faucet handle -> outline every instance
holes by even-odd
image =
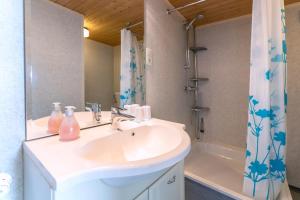
[[[85,111],[92,112],[93,112],[91,108],[86,106],[85,109]]]
[[[86,105],[90,106],[93,112],[101,112],[101,104],[97,103],[92,103],[86,102]]]
[[[120,122],[123,121],[130,120],[134,120],[134,117],[129,115],[123,115],[121,116],[117,116],[112,119],[112,121],[111,125],[113,130],[122,130],[118,127],[120,127]]]
[[[120,114],[121,112],[119,111],[126,111],[127,109],[115,106],[111,106],[111,112],[114,114]]]
[[[95,106],[95,110],[96,108],[98,112],[101,112],[102,108],[101,104],[96,104]]]
[[[131,115],[127,114],[123,112],[120,111],[125,111],[128,109],[112,106],[111,105],[111,109],[112,119],[116,117],[117,116],[122,116],[130,119],[134,119],[135,117]]]

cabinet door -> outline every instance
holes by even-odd
[[[145,191],[136,198],[133,200],[148,200],[148,189]]]
[[[153,184],[149,189],[149,200],[184,200],[184,186],[183,167],[183,163],[179,163]]]

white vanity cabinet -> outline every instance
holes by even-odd
[[[183,165],[183,161],[169,168],[151,174],[129,178],[130,182],[128,184],[112,185],[105,181],[98,179],[75,184],[71,186],[67,186],[57,189],[53,189],[49,181],[45,178],[43,174],[35,165],[28,156],[25,155],[24,159],[25,171],[25,200],[81,200],[85,199],[90,200],[184,200],[184,186]]]
[[[149,200],[183,200],[184,198],[184,178],[182,165],[177,165],[172,168],[152,185],[149,189]]]
[[[184,184],[183,165],[181,164],[177,164],[152,184],[148,189],[138,196],[135,200],[184,200]]]
[[[149,200],[149,191],[147,188],[145,191],[136,198],[133,200]]]

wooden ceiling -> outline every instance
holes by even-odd
[[[84,26],[90,30],[90,39],[114,46],[120,44],[120,30],[129,22],[133,24],[142,21],[144,17],[144,0],[50,0],[61,5],[84,15]],[[206,0],[205,2],[180,10],[180,13],[188,20],[190,20],[200,13],[204,15],[204,19],[196,21],[196,26],[198,26],[224,20],[250,14],[252,9],[252,0]],[[168,0],[175,8],[190,3],[197,1],[195,0]],[[144,28],[142,24],[131,29],[137,35],[138,39],[142,39],[144,34]],[[291,3],[300,2],[300,0],[285,0],[286,5]]]
[[[84,15],[84,26],[88,28],[90,32],[90,39],[110,45],[114,46],[120,44],[120,30],[124,27],[129,23],[134,24],[138,22],[143,21],[144,15],[144,0],[51,0],[51,1]],[[137,35],[138,39],[142,39],[144,34],[143,24],[130,29]]]
[[[206,0],[205,2],[197,4],[193,6],[183,9],[179,11],[188,21],[194,18],[199,13],[205,16],[203,19],[196,22],[195,25],[198,26],[215,22],[224,20],[241,16],[251,14],[252,10],[252,0]],[[191,3],[197,0],[168,0],[174,7],[177,7]],[[291,3],[300,2],[300,0],[285,0],[286,5]]]

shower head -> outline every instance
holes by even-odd
[[[186,24],[186,30],[187,32],[196,20],[199,20],[204,18],[204,16],[200,14],[199,14],[195,16],[191,21]]]

